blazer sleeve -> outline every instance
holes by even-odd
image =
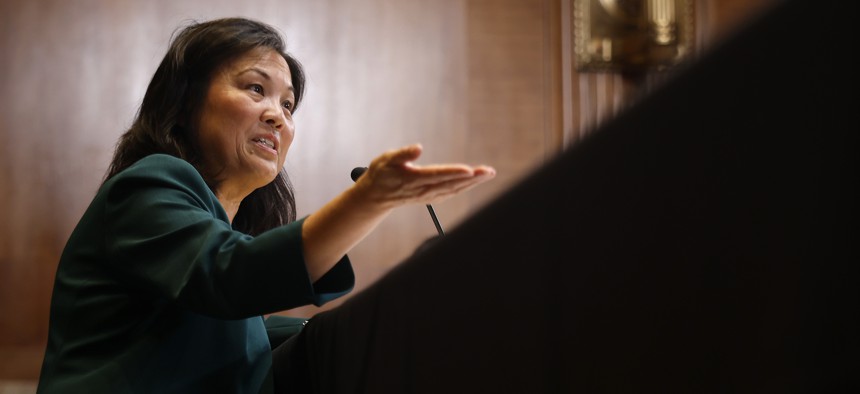
[[[238,319],[270,313],[309,304],[320,305],[347,293],[354,287],[354,276],[349,259],[345,256],[315,284],[311,283],[304,261],[301,236],[303,219],[253,237],[232,229],[217,199],[194,168],[185,161],[164,155],[153,155],[142,160],[114,178],[105,192],[105,233],[106,263],[122,282],[143,292],[155,295],[198,313],[217,318]]]

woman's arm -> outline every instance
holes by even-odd
[[[302,227],[303,248],[307,269],[313,282],[323,276],[337,261],[381,223],[394,208],[407,204],[428,204],[441,201],[494,177],[496,170],[487,166],[470,166],[462,164],[451,164],[418,166],[411,163],[420,156],[423,148],[419,145],[412,145],[386,152],[373,160],[367,171],[349,188],[307,218]]]

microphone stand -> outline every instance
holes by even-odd
[[[438,219],[432,206],[433,205],[427,204],[426,206],[430,214],[436,228],[440,236],[443,236],[444,234],[443,230]]]

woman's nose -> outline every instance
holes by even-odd
[[[266,123],[276,129],[278,129],[282,128],[283,123],[282,122],[278,122],[275,118],[267,118],[265,121]]]
[[[281,130],[286,122],[285,115],[279,103],[272,104],[267,105],[262,115],[262,120],[266,123],[274,128]]]

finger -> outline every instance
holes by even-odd
[[[459,194],[475,187],[476,186],[489,180],[492,177],[480,177],[482,178],[477,178],[472,182],[456,185],[452,191],[452,195]]]
[[[420,194],[420,199],[425,200],[433,200],[437,201],[442,198],[446,198],[460,193],[489,180],[495,175],[493,174],[485,174],[483,175],[460,179],[455,179],[432,185],[425,186],[424,190]]]
[[[474,173],[470,168],[463,166],[457,166],[443,169],[435,170],[431,172],[417,172],[406,186],[412,188],[420,188],[436,184],[441,184],[449,181],[474,177]]]
[[[403,165],[418,159],[423,151],[423,147],[419,144],[414,144],[406,146],[387,152],[384,156],[387,165],[392,165],[394,166]]]
[[[452,172],[418,179],[413,182],[410,186],[413,188],[422,188],[427,190],[435,188],[451,188],[456,186],[458,182],[463,184],[480,183],[487,181],[495,177],[496,172],[492,167],[484,166],[478,166],[473,170],[468,167],[461,166],[457,169],[452,169]],[[470,171],[468,172],[457,172],[463,169]]]
[[[496,170],[492,167],[484,165],[476,166],[474,172],[476,176],[486,176],[490,177],[486,180],[492,179],[496,174]]]
[[[487,175],[494,176],[496,172],[494,168],[486,165],[472,166],[456,163],[454,164],[438,164],[422,166],[414,166],[411,168],[419,174],[432,175],[451,174],[458,173],[467,174],[471,176],[480,176]]]

